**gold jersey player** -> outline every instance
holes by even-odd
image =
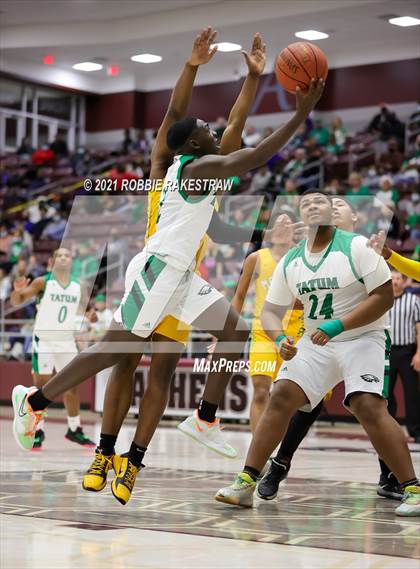
[[[395,509],[398,516],[420,516],[420,485],[416,477],[405,437],[401,428],[388,412],[386,400],[388,384],[390,344],[387,313],[393,303],[393,295],[390,272],[385,262],[366,246],[367,240],[362,236],[342,231],[333,226],[331,200],[319,191],[313,190],[302,194],[299,207],[302,221],[310,227],[308,237],[286,255],[276,268],[261,318],[265,331],[279,346],[280,354],[285,361],[281,367],[268,404],[254,434],[243,470],[230,487],[219,490],[215,499],[231,504],[251,507],[257,479],[270,454],[282,438],[294,413],[301,407],[315,408],[329,390],[343,379],[345,387],[344,405],[354,414],[364,428],[376,450],[396,476],[404,491],[403,503]],[[288,341],[282,328],[282,317],[295,298],[299,298],[304,306],[305,322],[305,334],[296,346]]]
[[[63,247],[54,252],[52,271],[30,282],[28,278],[23,277],[14,281],[14,290],[11,295],[11,304],[16,306],[35,298],[37,299],[37,312],[35,320],[32,342],[32,374],[35,385],[40,388],[50,379],[54,371],[58,372],[66,366],[78,353],[74,336],[76,329],[76,317],[87,304],[88,299],[85,290],[78,281],[71,277],[72,257],[71,252]],[[67,413],[68,429],[64,438],[83,446],[96,446],[83,432],[80,420],[80,402],[77,388],[71,388],[62,395]],[[44,419],[38,424],[33,445],[34,450],[40,450],[45,437],[44,426]],[[93,321],[95,315],[90,311],[87,316]]]
[[[149,239],[144,250],[131,260],[126,275],[126,292],[109,330],[99,342],[79,355],[40,390],[18,386],[13,391],[13,403],[15,414],[13,429],[16,440],[22,448],[31,448],[33,443],[33,431],[44,408],[62,392],[104,369],[117,364],[127,351],[143,351],[143,342],[166,316],[170,315],[211,333],[221,341],[221,349],[217,344],[213,360],[215,364],[206,384],[207,403],[217,406],[232,373],[232,365],[238,358],[248,337],[248,327],[222,295],[192,271],[200,242],[207,231],[214,209],[218,192],[225,193],[216,181],[243,174],[263,164],[286,143],[313,109],[323,92],[324,82],[320,79],[312,81],[306,94],[297,89],[296,95],[297,105],[296,112],[287,123],[261,142],[256,149],[243,149],[225,156],[220,155],[216,137],[204,121],[190,117],[171,126],[167,138],[169,148],[173,149],[175,157],[165,179],[160,206],[157,230]],[[139,469],[128,460],[127,466],[115,486],[124,485],[125,477],[134,479]],[[169,191],[185,180],[188,188]],[[115,344],[122,346],[123,353],[116,353]],[[232,363],[227,367],[221,366],[221,360]],[[227,344],[234,350],[224,354]]]
[[[168,315],[152,333],[153,349],[148,386],[140,405],[138,426],[136,431],[135,460],[142,460],[167,403],[171,379],[180,356],[188,342],[189,326]],[[113,466],[117,473],[126,466],[127,458],[120,459],[115,453],[115,445],[120,428],[130,406],[133,383],[133,373],[142,354],[135,354],[122,358],[114,368],[106,388],[102,426],[100,440],[93,463],[83,478],[83,489],[95,492],[101,491],[105,486],[108,472]],[[159,180],[165,175],[164,166],[174,155],[165,142],[169,127],[184,116],[192,91],[196,68],[212,58],[210,47],[215,35],[210,29],[206,29],[196,38],[191,56],[175,86],[165,117],[159,130],[152,154],[150,178]],[[256,33],[250,53],[244,53],[249,71],[236,102],[232,108],[220,145],[220,154],[226,154],[240,148],[242,131],[256,93],[259,75],[263,72],[265,61],[265,47],[259,34]],[[249,242],[250,230],[223,223],[215,211],[212,217],[207,234],[202,240],[196,256],[196,267],[198,267],[205,252],[209,235],[216,243],[230,243]],[[148,217],[146,241],[156,232],[161,196],[160,191],[151,191],[148,197]],[[207,438],[213,450],[226,456],[232,456],[236,452],[221,437],[217,437],[219,426],[217,421],[210,427],[205,426],[213,436]],[[255,231],[250,239],[260,242],[264,234],[267,240],[271,232]]]
[[[254,283],[255,289],[255,308],[251,331],[251,342],[249,354],[250,372],[254,390],[250,411],[250,421],[251,431],[254,432],[260,417],[267,403],[272,383],[276,377],[282,361],[276,346],[264,331],[260,320],[260,316],[275,268],[282,257],[294,245],[292,232],[285,232],[273,242],[272,247],[265,247],[249,255],[246,260],[231,305],[240,313],[250,286]],[[303,311],[296,307],[287,312],[284,318],[284,328],[288,337],[293,337],[296,342],[304,332],[303,323]],[[291,225],[293,221],[289,214],[282,214],[281,219]]]

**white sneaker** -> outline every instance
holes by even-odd
[[[404,494],[402,499],[402,503],[396,508],[395,513],[399,516],[416,517],[420,516],[420,486],[407,486],[404,490]]]
[[[216,419],[214,423],[209,423],[200,419],[199,419],[197,410],[194,413],[177,426],[179,430],[210,449],[223,456],[230,458],[235,458],[237,454],[236,450],[227,443],[223,438],[221,434],[220,420]]]
[[[253,507],[253,496],[256,486],[256,482],[245,472],[240,472],[231,486],[220,489],[215,496],[215,500],[221,502],[233,505],[245,507]]]
[[[18,445],[25,450],[29,450],[33,448],[36,430],[39,423],[45,415],[45,411],[38,411],[34,412],[28,402],[28,396],[37,391],[36,387],[27,388],[21,385],[16,385],[12,392],[12,400],[14,412],[13,431],[14,437]]]

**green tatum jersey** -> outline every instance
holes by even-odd
[[[65,288],[57,281],[52,273],[48,273],[44,276],[45,280],[45,285],[43,293],[39,300],[34,328],[34,332],[39,338],[52,341],[69,339],[73,339],[76,328],[76,318],[81,296],[81,284],[73,278]]]
[[[391,279],[390,271],[384,260],[366,245],[367,239],[363,236],[336,229],[327,248],[318,253],[312,253],[308,250],[307,241],[303,240],[286,254],[277,265],[267,297],[268,302],[283,306],[291,306],[295,298],[299,298],[304,308],[305,332],[311,334],[324,319],[340,319],[368,297],[369,293]],[[389,328],[388,315],[385,314],[369,325],[341,333],[332,341],[342,341],[357,337],[366,332]]]

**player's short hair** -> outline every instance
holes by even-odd
[[[331,201],[334,199],[339,199],[346,203],[351,209],[353,213],[353,214],[357,215],[358,212],[357,211],[352,202],[352,200],[350,200],[342,196],[337,195],[333,195],[332,197],[331,195]]]
[[[297,217],[295,213],[288,208],[283,208],[279,207],[274,209],[272,215],[270,219],[269,226],[273,226],[277,218],[281,215],[286,215],[291,219],[292,223],[296,223],[297,221]]]
[[[188,117],[176,122],[168,129],[167,138],[167,145],[171,150],[175,151],[184,145],[185,143],[197,127],[197,118],[193,117]]]
[[[311,188],[306,190],[300,195],[301,199],[303,197],[310,194],[320,194],[326,197],[330,202],[331,203],[332,202],[331,197],[331,195],[320,189],[316,188]]]

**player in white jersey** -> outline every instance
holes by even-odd
[[[167,136],[168,145],[175,153],[174,163],[167,173],[159,212],[160,216],[155,233],[149,238],[146,248],[130,262],[126,275],[126,292],[109,330],[101,341],[80,354],[41,389],[28,389],[18,385],[13,391],[12,397],[15,414],[13,429],[16,440],[22,448],[31,448],[33,443],[33,431],[42,412],[49,403],[64,391],[106,368],[114,365],[126,354],[133,351],[143,353],[143,339],[148,338],[155,327],[168,315],[214,335],[222,344],[216,346],[212,366],[216,371],[210,372],[203,396],[203,403],[216,408],[223,393],[220,386],[226,386],[232,376],[233,364],[239,357],[248,337],[248,327],[224,297],[203,279],[193,272],[194,260],[199,243],[207,231],[212,216],[217,192],[224,193],[224,188],[219,187],[218,181],[243,174],[266,163],[290,138],[312,110],[323,92],[324,82],[320,79],[312,82],[306,94],[297,89],[297,108],[293,117],[282,127],[266,138],[255,148],[242,149],[225,156],[220,156],[216,136],[204,121],[194,118],[187,118],[172,125]],[[112,486],[115,497],[119,486],[130,487],[130,493],[140,467],[128,459],[123,473],[121,469]],[[219,365],[222,359],[232,365],[228,366]],[[231,351],[225,354],[227,342]],[[177,225],[177,231],[173,231],[173,224]]]
[[[14,281],[14,290],[11,295],[11,303],[16,306],[33,298],[37,297],[37,312],[34,325],[32,343],[32,373],[35,385],[40,388],[50,379],[54,371],[58,372],[66,366],[78,353],[74,335],[76,328],[75,322],[84,294],[83,305],[87,303],[86,295],[79,282],[71,277],[72,256],[70,251],[64,248],[59,248],[54,254],[52,271],[30,282],[28,278],[23,277]],[[83,433],[80,421],[80,402],[77,388],[72,388],[63,394],[64,405],[67,411],[68,429],[65,437],[69,440],[84,446],[91,446],[95,444]],[[41,449],[45,436],[42,421],[35,432],[34,449]],[[89,317],[93,319],[93,315],[89,313]]]
[[[249,449],[244,468],[232,486],[219,490],[215,500],[251,508],[257,479],[270,454],[281,440],[294,413],[300,408],[313,409],[332,388],[343,379],[345,387],[344,405],[354,414],[366,431],[374,447],[398,479],[405,492],[402,503],[396,510],[397,515],[420,516],[420,489],[403,431],[387,410],[387,395],[390,345],[387,312],[393,303],[390,272],[383,259],[366,246],[367,240],[362,236],[340,230],[332,225],[332,207],[330,199],[319,191],[311,190],[302,195],[300,202],[301,220],[310,227],[308,237],[281,259],[275,271],[261,317],[262,324],[267,334],[277,343],[281,355],[285,361],[281,367],[268,405],[258,424]],[[304,306],[305,333],[296,347],[284,334],[281,323],[285,312],[297,297]]]

